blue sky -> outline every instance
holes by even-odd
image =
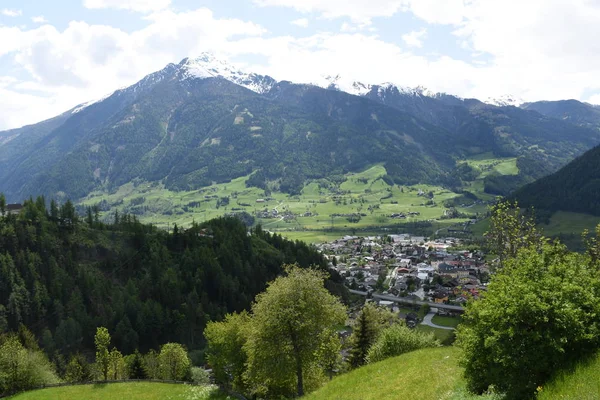
[[[431,90],[484,99],[508,94],[527,100],[574,98],[600,104],[600,83],[596,78],[600,69],[600,45],[593,38],[600,36],[600,3],[588,0],[343,0],[59,0],[53,2],[34,0],[1,0],[0,5],[0,129],[12,128],[51,117],[80,103],[102,97],[118,88],[131,84],[168,63],[209,50],[243,68],[298,82],[316,82],[326,75],[339,75],[347,82],[358,81],[375,84],[389,82],[404,86],[425,86]]]

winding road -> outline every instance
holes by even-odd
[[[432,322],[432,318],[436,315],[436,313],[430,311],[424,318],[422,322],[421,323],[422,325],[426,325],[434,328],[446,330],[453,330],[456,328],[437,325]]]

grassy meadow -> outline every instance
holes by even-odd
[[[494,396],[476,396],[466,393],[464,381],[462,377],[462,369],[458,364],[460,350],[453,346],[439,348],[418,350],[363,367],[337,377],[320,389],[304,397],[308,400],[387,400],[408,399],[431,400],[493,400]]]
[[[247,175],[226,183],[216,184],[193,191],[172,192],[159,183],[131,182],[110,193],[94,192],[79,202],[85,206],[101,203],[111,208],[104,213],[107,217],[116,211],[135,214],[143,221],[167,229],[175,224],[184,227],[229,213],[246,212],[255,216],[257,212],[277,210],[277,218],[256,218],[267,230],[279,232],[290,238],[313,242],[327,241],[359,231],[362,235],[416,231],[415,225],[423,221],[429,221],[429,234],[451,227],[457,228],[466,218],[442,219],[446,209],[444,202],[461,196],[440,186],[422,185],[404,186],[387,184],[384,178],[386,171],[382,165],[375,165],[362,172],[346,174],[342,182],[332,182],[328,180],[309,181],[299,195],[291,195],[274,190],[269,194],[257,187],[246,187]],[[483,192],[483,179],[490,173],[517,173],[516,159],[497,159],[488,154],[464,161],[480,171],[480,176],[465,187],[483,201],[472,204],[458,204],[457,211],[472,216],[485,213],[488,209],[485,203],[495,198]],[[392,218],[391,214],[407,213],[407,219]],[[348,214],[362,214],[360,220],[352,221]],[[294,218],[283,218],[284,213],[294,213]],[[426,195],[431,193],[433,202]]]
[[[226,395],[215,387],[189,386],[191,385],[144,382],[131,382],[129,383],[112,383],[68,386],[35,390],[25,392],[9,398],[11,400],[118,400],[122,399],[133,400],[234,400],[234,398]]]

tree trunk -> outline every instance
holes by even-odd
[[[296,363],[297,383],[297,387],[298,397],[302,397],[304,395],[303,382],[302,361],[300,355],[297,351],[296,356]]]

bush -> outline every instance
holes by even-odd
[[[16,336],[9,336],[4,339],[0,338],[0,395],[29,389],[44,384],[57,383],[58,379],[50,363],[44,354],[38,350],[25,348]]]
[[[462,323],[459,327],[457,338],[464,351],[463,364],[469,390],[479,393],[484,392],[490,385],[507,394],[508,398],[523,399],[533,397],[535,390],[560,368],[564,368],[598,348],[600,344],[600,322],[597,317],[600,313],[600,279],[597,266],[589,256],[568,252],[564,246],[556,244],[538,248],[534,246],[520,250],[515,258],[507,260],[504,267],[493,277],[486,294],[481,300],[468,304]]]
[[[198,367],[192,367],[191,370],[191,382],[198,385],[207,385],[211,383],[210,381],[210,377],[209,373],[205,369]]]
[[[367,355],[367,362],[370,363],[381,361],[388,358],[397,356],[408,352],[424,348],[437,347],[440,345],[432,333],[425,333],[411,329],[404,325],[400,324],[396,324],[383,330],[375,342],[370,348]]]

